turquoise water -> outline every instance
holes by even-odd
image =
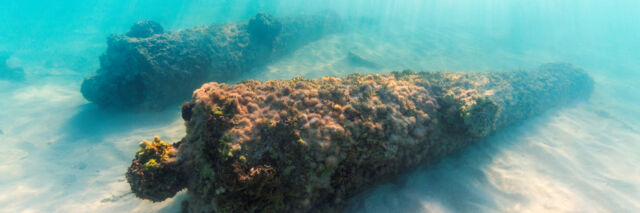
[[[216,23],[245,21],[261,10],[280,17],[310,14],[325,10],[336,11],[348,25],[344,32],[328,35],[258,69],[251,78],[262,80],[291,78],[297,76],[312,78],[328,75],[343,76],[349,73],[377,73],[405,69],[443,71],[479,71],[531,69],[548,62],[568,62],[587,70],[596,81],[596,89],[588,102],[548,112],[476,144],[429,167],[420,168],[389,183],[369,190],[350,201],[348,212],[637,212],[640,208],[640,112],[636,106],[640,103],[640,38],[640,1],[478,1],[269,1],[71,1],[44,2],[43,1],[5,1],[0,4],[0,52],[5,52],[7,68],[23,68],[25,80],[0,79],[0,180],[0,212],[174,212],[179,210],[184,191],[172,199],[157,203],[138,199],[131,193],[124,174],[141,139],[159,135],[169,141],[176,141],[183,137],[185,130],[177,106],[158,112],[128,112],[101,109],[84,99],[79,91],[82,79],[99,69],[99,56],[106,51],[106,36],[125,33],[134,22],[145,19],[157,21],[168,31]],[[376,62],[376,66],[363,66],[345,62],[349,51],[354,51],[367,60]]]

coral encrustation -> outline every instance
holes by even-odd
[[[303,212],[337,210],[349,198],[374,184],[382,182],[405,170],[433,162],[444,156],[510,125],[556,106],[567,104],[575,100],[588,98],[593,88],[593,81],[584,71],[567,64],[547,64],[532,72],[488,72],[484,73],[418,72],[408,71],[367,75],[353,74],[343,78],[327,77],[311,80],[300,78],[284,81],[246,81],[233,85],[209,82],[194,92],[193,99],[182,107],[182,114],[187,127],[187,136],[177,145],[176,162],[162,160],[163,154],[154,154],[155,164],[145,171],[144,154],[137,154],[127,177],[136,195],[157,201],[170,196],[182,187],[188,189],[189,198],[184,208],[190,212]]]
[[[107,40],[108,48],[100,58],[100,67],[95,73],[84,80],[81,87],[81,92],[86,99],[102,107],[142,110],[157,110],[188,99],[192,91],[208,81],[226,82],[240,80],[252,69],[265,65],[281,57],[306,44],[319,39],[328,34],[341,31],[341,21],[335,13],[328,12],[315,15],[277,18],[265,13],[258,13],[251,20],[243,22],[217,24],[166,32],[161,25],[152,21],[140,21],[133,25],[128,33],[121,35],[110,35]]]

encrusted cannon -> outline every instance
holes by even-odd
[[[285,18],[275,18],[265,13],[259,13],[247,22],[213,25],[169,32],[165,32],[160,24],[150,21],[141,21],[132,26],[129,32],[123,35],[111,35],[108,39],[108,47],[106,53],[100,57],[100,67],[95,74],[85,79],[80,90],[86,99],[101,106],[130,109],[161,109],[169,105],[187,100],[193,90],[210,81],[225,82],[237,80],[252,69],[264,65],[308,43],[319,39],[324,35],[341,30],[341,24],[336,14],[328,12],[319,15]]]
[[[178,143],[168,144],[157,138],[153,141],[143,141],[126,175],[132,190],[138,197],[158,201],[171,197],[180,190],[187,188],[189,197],[183,207],[190,212],[297,212],[334,211],[343,208],[344,201],[365,189],[409,169],[436,161],[444,156],[518,122],[552,108],[588,98],[593,89],[593,81],[584,71],[567,64],[547,64],[534,71],[466,73],[462,72],[416,72],[408,71],[367,75],[353,74],[343,78],[327,77],[311,80],[300,78],[284,81],[273,80],[262,82],[248,80],[232,85],[221,83],[207,83],[194,92],[192,100],[183,105],[182,114],[188,134]]]

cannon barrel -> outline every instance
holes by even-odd
[[[245,81],[232,85],[221,83],[207,83],[193,93],[193,98],[181,108],[188,134],[179,142],[170,145],[157,138],[153,141],[143,141],[126,175],[132,190],[138,197],[158,201],[171,197],[179,190],[187,188],[189,196],[184,207],[190,212],[304,212],[339,210],[347,199],[367,188],[416,166],[432,163],[457,150],[518,122],[552,108],[588,98],[593,88],[593,81],[584,71],[567,64],[543,64],[538,70],[527,72],[417,72],[407,71],[367,75],[353,74],[343,78],[328,77],[310,80],[299,78],[283,81]]]
[[[100,67],[95,74],[86,78],[81,87],[81,92],[86,99],[103,107],[131,109],[156,110],[189,98],[192,91],[208,81],[228,82],[237,80],[254,68],[262,66],[308,43],[319,39],[324,35],[341,30],[341,25],[336,14],[329,12],[323,14],[286,18],[277,18],[265,13],[259,13],[247,22],[219,24],[169,32],[165,32],[161,25],[152,21],[141,21],[132,26],[129,32],[123,35],[111,35],[108,39],[108,49],[100,58]]]

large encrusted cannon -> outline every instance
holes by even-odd
[[[225,82],[234,81],[252,69],[263,65],[307,43],[319,39],[324,35],[341,30],[341,25],[336,14],[328,12],[320,15],[286,18],[276,18],[264,13],[259,13],[248,22],[234,23],[206,26],[165,33],[161,25],[151,21],[142,21],[137,23],[124,35],[113,35],[108,38],[108,48],[105,54],[100,57],[100,67],[94,75],[85,79],[80,90],[86,99],[101,106],[133,109],[160,109],[168,105],[188,99],[192,91],[208,81]]]
[[[194,92],[193,99],[182,106],[182,115],[187,127],[187,135],[179,142],[170,145],[157,138],[153,141],[143,141],[126,176],[133,192],[139,197],[159,202],[187,187],[189,196],[185,209],[191,212],[299,212],[339,210],[346,199],[370,186],[418,165],[431,163],[450,153],[506,127],[551,108],[588,98],[593,88],[593,81],[584,71],[567,64],[547,64],[532,72],[490,72],[482,73],[418,72],[406,71],[387,74],[363,75],[355,74],[342,78],[327,77],[313,80],[298,78],[286,81],[246,81],[233,85],[209,83]]]

